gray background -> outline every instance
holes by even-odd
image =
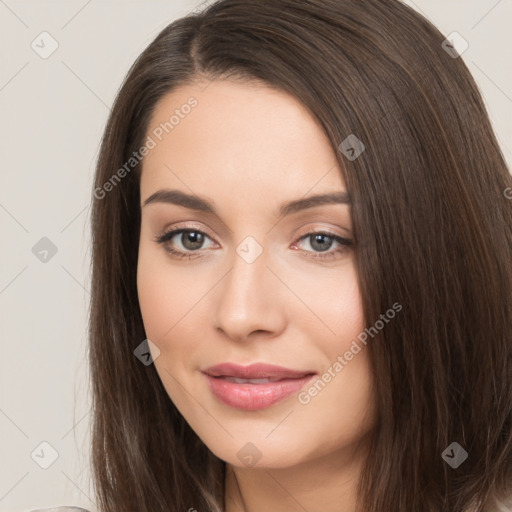
[[[42,507],[76,505],[95,511],[88,461],[90,409],[87,366],[85,358],[87,312],[89,303],[89,204],[92,179],[102,133],[112,101],[131,63],[167,23],[199,7],[203,2],[190,0],[158,1],[95,0],[63,1],[0,1],[0,144],[2,183],[0,194],[1,257],[0,264],[0,511],[19,512]],[[490,116],[507,161],[512,164],[512,74],[510,66],[512,39],[509,27],[512,16],[512,0],[418,0],[406,2],[429,18],[445,35],[457,30],[470,45],[462,55],[483,93]],[[51,48],[48,36],[38,36],[46,30],[59,45],[56,51],[44,60],[32,47],[33,40],[40,53]],[[52,462],[53,449],[58,458],[46,469],[40,466]],[[52,254],[51,243],[58,252]]]

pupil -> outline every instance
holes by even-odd
[[[184,246],[188,249],[195,249],[200,248],[203,242],[203,234],[196,232],[186,232],[188,233],[183,233],[182,238],[182,242]]]
[[[314,247],[316,243],[319,243],[319,246],[317,248],[321,251],[323,251],[328,250],[332,242],[325,242],[325,238],[330,238],[329,236],[321,234],[315,234],[317,235],[313,235],[314,239],[312,246]],[[322,243],[322,239],[324,240]]]

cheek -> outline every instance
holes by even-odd
[[[154,249],[141,246],[137,271],[137,284],[139,304],[143,321],[146,337],[158,347],[160,354],[154,361],[155,368],[170,398],[182,413],[186,414],[187,398],[183,393],[181,383],[186,382],[186,377],[191,369],[187,367],[190,351],[194,350],[194,338],[188,330],[192,328],[193,312],[192,308],[197,301],[198,289],[191,286],[187,272],[171,271],[165,254],[159,254]]]
[[[176,272],[172,280],[170,273],[165,271],[165,261],[156,249],[148,246],[147,242],[140,243],[137,271],[137,282],[138,298],[146,336],[157,345],[162,354],[166,352],[166,346],[162,342],[166,337],[166,333],[171,333],[174,326],[178,320],[179,315],[183,316],[182,307],[184,299],[182,290],[186,292],[187,288],[182,286],[180,274]],[[155,361],[156,366],[160,362],[161,358]]]
[[[137,287],[139,304],[146,333],[149,339],[162,340],[172,333],[174,327],[193,305],[193,300],[199,291],[191,285],[195,282],[190,280],[188,271],[171,271],[168,259],[163,249],[150,247],[148,242],[141,242],[139,252],[137,271]]]
[[[156,340],[160,338],[165,330],[171,328],[169,313],[172,309],[173,305],[171,301],[172,296],[168,283],[165,282],[165,277],[159,270],[158,266],[152,264],[152,259],[147,257],[142,250],[139,254],[139,260],[137,272],[137,285],[139,304],[147,337]]]
[[[299,300],[289,300],[295,305],[294,318],[290,320],[302,329],[308,329],[310,343],[314,343],[326,354],[334,354],[350,343],[364,328],[365,321],[362,308],[362,301],[354,258],[350,257],[340,263],[335,269],[329,268],[301,268],[299,272],[288,273],[286,280]],[[282,269],[283,274],[287,271]]]
[[[343,345],[350,337],[350,341],[364,329],[364,317],[362,309],[362,300],[355,270],[351,261],[350,269],[338,282],[330,281],[325,294],[325,310],[328,314],[329,324],[337,337]]]
[[[206,317],[209,317],[207,295],[218,278],[206,270],[200,271],[185,262],[181,265],[171,262],[164,251],[141,244],[139,254],[137,273],[137,282],[138,298],[146,336],[159,348],[161,357],[155,359],[155,366],[163,380],[168,379],[167,372],[178,377],[186,372],[193,371],[196,360],[191,356],[199,351],[203,340],[208,338]]]
[[[362,300],[354,260],[339,268],[341,273],[330,279],[312,279],[310,275],[304,278],[304,284],[308,283],[307,304],[318,319],[308,329],[310,342],[323,362],[324,380],[305,390],[299,403],[308,417],[315,418],[320,438],[315,438],[314,442],[319,443],[327,452],[337,445],[349,442],[355,438],[374,422],[374,399],[372,391],[373,380],[371,371],[370,352],[367,346],[358,341],[358,337],[366,328]],[[343,358],[348,353],[342,368],[339,357]],[[302,324],[302,329],[306,330],[306,324]],[[362,419],[368,417],[368,424]],[[322,373],[318,380],[322,380]]]

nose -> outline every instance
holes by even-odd
[[[284,305],[286,287],[273,270],[268,265],[267,251],[264,249],[254,261],[243,252],[234,254],[232,267],[224,277],[216,288],[216,293],[212,298],[214,305],[214,325],[216,329],[232,340],[239,341],[261,337],[273,338],[285,329],[286,321],[286,309]]]

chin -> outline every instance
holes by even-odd
[[[222,444],[216,443],[205,443],[211,452],[219,458],[232,466],[239,468],[270,469],[282,469],[298,465],[313,459],[318,456],[313,447],[308,452],[299,438],[286,438],[278,437],[272,440],[268,439],[263,439],[259,436],[254,436],[253,441],[250,441],[251,437],[249,434],[244,436],[242,441],[239,437]],[[298,446],[302,447],[300,451],[296,450]]]

